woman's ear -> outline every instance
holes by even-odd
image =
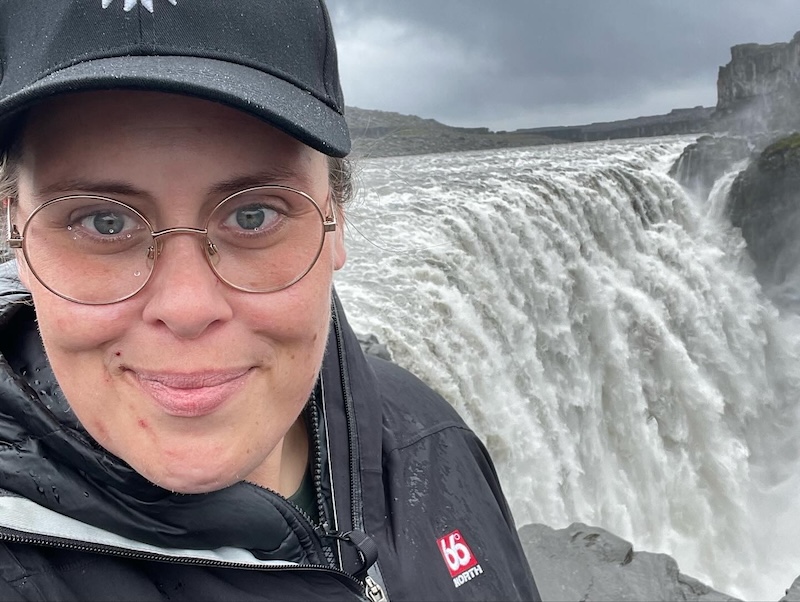
[[[340,270],[345,264],[347,255],[344,237],[344,228],[345,226],[344,211],[340,209],[336,211],[337,217],[337,226],[334,232],[334,243],[333,252],[334,270]]]

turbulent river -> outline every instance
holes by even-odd
[[[750,599],[779,599],[800,572],[800,515],[795,509],[800,489],[800,318],[780,315],[755,282],[741,235],[725,219],[723,185],[703,205],[689,197],[665,173],[691,138],[670,138],[369,160],[360,163],[361,191],[348,216],[349,263],[337,276],[337,287],[356,331],[375,333],[400,362],[445,396],[489,445],[519,526],[538,521],[559,529],[576,520],[603,527],[633,542],[636,550],[668,553],[676,558],[682,571],[728,593]]]

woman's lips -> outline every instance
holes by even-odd
[[[167,414],[180,417],[198,417],[207,415],[215,411],[243,387],[251,369],[239,369],[230,371],[223,371],[184,373],[156,373],[131,370],[140,386],[156,403]]]

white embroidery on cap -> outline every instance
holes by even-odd
[[[124,0],[123,10],[127,12],[131,10],[139,3],[150,12],[154,12],[153,0]],[[113,0],[102,0],[102,8],[105,9],[109,7]],[[173,6],[177,5],[177,0],[168,0]]]

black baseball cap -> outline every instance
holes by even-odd
[[[336,49],[330,19],[322,0],[0,0],[0,146],[3,142],[3,133],[15,115],[44,99],[58,94],[90,90],[117,89],[155,90],[189,95],[223,103],[258,117],[328,156],[343,157],[349,153],[351,144],[344,113],[345,107],[339,79]]]

